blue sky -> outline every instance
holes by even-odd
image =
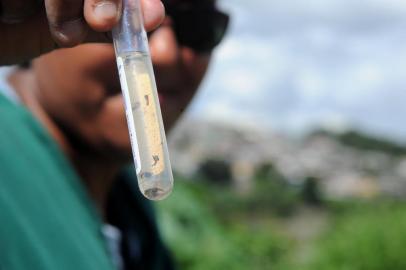
[[[281,1],[259,0],[223,0],[220,5],[232,14],[232,24],[228,36],[225,41],[217,50],[209,73],[190,111],[191,115],[212,120],[241,124],[253,125],[263,128],[299,133],[307,131],[316,126],[323,126],[335,129],[345,129],[351,125],[369,132],[406,141],[406,67],[406,1],[400,0],[305,0],[287,0]]]

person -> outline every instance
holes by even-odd
[[[109,32],[117,23],[121,15],[122,0],[86,0],[82,1],[62,0],[0,0],[0,65],[17,64],[35,57],[59,47],[72,47],[84,42],[110,42],[110,37]],[[142,4],[145,24],[147,30],[153,30],[161,23],[164,17],[164,8],[160,0],[140,0]]]
[[[7,69],[5,79],[0,86],[4,94],[0,95],[0,209],[0,268],[9,270],[30,269],[169,269],[173,267],[169,253],[161,241],[150,204],[140,195],[131,161],[131,150],[113,49],[110,44],[86,44],[73,48],[56,50],[32,61],[27,68]],[[213,0],[169,0],[165,2],[168,15],[163,21],[162,25],[150,34],[150,47],[166,130],[170,129],[190,101],[204,76],[211,58],[211,52],[223,37],[229,17],[217,10]]]

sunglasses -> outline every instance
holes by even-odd
[[[221,42],[225,35],[229,22],[229,15],[218,10],[213,1],[208,0],[186,1],[163,1],[165,5],[167,15],[171,17],[175,33],[179,44],[190,48],[199,53],[206,53],[210,52]]]

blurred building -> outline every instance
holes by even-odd
[[[209,159],[229,161],[235,186],[242,190],[249,189],[250,184],[257,170],[264,164],[271,164],[290,184],[300,185],[308,177],[315,177],[321,180],[321,188],[328,197],[371,197],[380,195],[401,196],[406,195],[406,155],[390,153],[384,149],[378,150],[364,149],[341,142],[339,136],[326,132],[316,132],[299,139],[272,132],[266,133],[250,128],[235,127],[207,122],[195,122],[191,120],[186,120],[171,134],[170,145],[170,153],[174,169],[179,173],[191,178],[197,171],[202,163]]]

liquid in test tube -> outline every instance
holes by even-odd
[[[158,97],[156,84],[149,50],[147,36],[143,24],[140,1],[138,0],[123,0],[123,7],[121,19],[119,23],[113,30],[113,37],[117,63],[125,106],[127,122],[129,130],[131,143],[139,188],[145,197],[151,200],[161,200],[168,196],[172,190],[173,184],[173,179],[166,139]]]

